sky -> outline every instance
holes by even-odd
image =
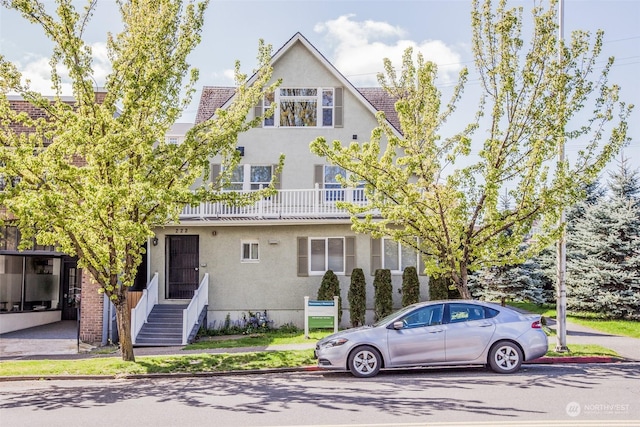
[[[471,52],[470,0],[211,0],[206,14],[201,43],[189,58],[192,65],[201,71],[198,86],[233,86],[232,72],[235,61],[240,60],[244,72],[250,74],[256,64],[258,40],[262,39],[277,50],[297,32],[301,32],[345,77],[358,87],[377,86],[376,74],[382,70],[382,58],[389,58],[397,64],[405,48],[410,46],[438,64],[439,72],[438,84],[444,92],[451,87],[462,67],[473,68],[473,56]],[[598,63],[601,67],[610,55],[616,58],[609,80],[622,86],[622,99],[629,103],[640,104],[640,4],[640,0],[564,0],[564,33],[567,38],[573,30],[605,30],[603,53]],[[30,79],[33,88],[45,94],[50,93],[48,58],[51,54],[51,44],[44,36],[40,28],[27,22],[15,12],[0,8],[0,53],[17,65],[24,76]],[[98,0],[98,4],[85,39],[92,45],[95,58],[95,80],[102,85],[109,69],[105,46],[106,32],[116,32],[122,27],[114,0]],[[629,120],[629,134],[633,142],[623,151],[634,167],[640,167],[640,105]],[[462,114],[473,114],[477,101],[473,94],[481,89],[472,72],[464,94],[473,105],[462,109]],[[183,112],[180,122],[193,122],[200,94],[196,93],[190,107]],[[508,5],[523,6],[528,12],[534,0],[509,0]],[[567,155],[582,148],[567,146]],[[54,7],[50,0],[46,5]]]

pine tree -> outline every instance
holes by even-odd
[[[506,301],[526,301],[538,304],[545,302],[542,277],[538,271],[538,267],[535,260],[528,260],[519,265],[496,266],[484,269],[473,275],[472,283],[473,295],[489,301],[499,301],[503,306]]]
[[[567,265],[568,308],[577,310],[594,311],[613,318],[640,318],[640,208],[636,200],[639,192],[638,171],[630,171],[624,160],[618,170],[610,175],[609,188],[611,194],[594,205],[587,207],[584,217],[578,219],[568,234],[568,246],[572,248]]]

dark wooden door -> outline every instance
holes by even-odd
[[[166,290],[166,299],[191,299],[199,284],[199,240],[197,235],[176,235],[174,236],[167,236],[166,240],[168,258],[166,275],[168,279]]]
[[[62,302],[61,306],[62,310],[62,320],[77,320],[77,312],[80,304],[81,288],[79,272],[77,265],[77,260],[74,258],[64,257],[62,260]]]

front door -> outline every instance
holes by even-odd
[[[62,261],[62,303],[61,305],[62,309],[61,320],[77,320],[77,310],[79,307],[81,293],[79,271],[77,267],[77,260],[74,258],[65,257]]]
[[[191,299],[199,284],[199,236],[195,235],[171,235],[166,237],[166,242],[168,258],[166,276],[167,278],[166,299]]]

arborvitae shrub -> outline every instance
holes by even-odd
[[[341,296],[339,279],[332,270],[327,270],[322,279],[320,287],[318,291],[317,298],[319,300],[333,300],[334,296],[338,296],[338,323],[340,323],[342,316],[342,311]]]
[[[437,278],[430,278],[429,285],[429,300],[437,300],[460,299],[460,294],[456,287],[452,284],[450,279],[444,276],[441,276]]]
[[[360,326],[365,324],[366,304],[366,284],[364,272],[361,268],[357,268],[352,271],[350,286],[348,293],[348,298],[350,314],[350,318],[352,327]]]
[[[379,269],[375,271],[374,284],[374,316],[376,321],[381,319],[392,313],[393,309],[391,273],[389,269]]]
[[[403,273],[402,292],[402,306],[404,307],[409,305],[415,303],[419,302],[420,298],[420,285],[417,270],[415,266],[406,267]]]

